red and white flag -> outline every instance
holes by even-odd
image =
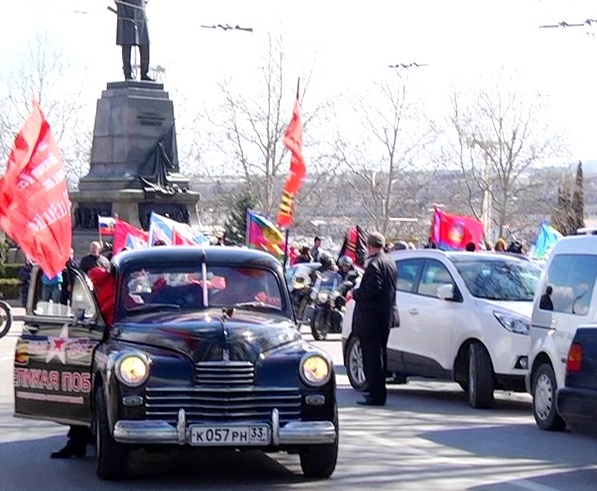
[[[33,101],[32,111],[16,138],[8,160],[6,174],[0,180],[0,228],[16,242],[30,259],[39,265],[48,276],[52,277],[61,272],[70,256],[72,241],[71,205],[67,188],[65,167],[47,121],[37,102]]]

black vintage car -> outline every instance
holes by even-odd
[[[303,473],[309,477],[328,477],[335,470],[338,448],[338,424],[334,370],[329,355],[304,341],[296,328],[289,296],[280,264],[267,253],[233,247],[161,247],[120,253],[111,261],[115,282],[114,324],[109,327],[103,319],[88,276],[75,271],[70,299],[66,305],[41,300],[41,271],[34,269],[23,331],[16,345],[14,368],[15,415],[91,427],[96,436],[97,474],[101,479],[118,479],[126,476],[131,451],[144,446],[156,449],[210,447],[298,453]]]

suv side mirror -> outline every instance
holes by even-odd
[[[437,289],[437,297],[443,300],[454,300],[454,286],[451,284],[446,284],[439,286]]]

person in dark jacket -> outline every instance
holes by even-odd
[[[21,306],[26,307],[27,303],[30,280],[32,269],[32,264],[30,260],[26,258],[26,263],[20,267],[17,273],[18,280],[20,281],[20,292]]]
[[[93,268],[98,266],[110,271],[110,263],[108,259],[101,254],[102,248],[101,244],[96,241],[91,241],[89,248],[89,254],[83,257],[80,262],[79,266],[82,271],[86,273]]]
[[[390,328],[399,326],[398,314],[395,304],[397,275],[395,263],[384,253],[385,237],[377,232],[369,234],[367,240],[368,262],[359,287],[353,294],[355,305],[353,320],[353,333],[360,341],[363,358],[363,366],[369,394],[357,404],[381,406],[386,404],[386,391],[385,380],[386,376],[385,359],[385,351]]]
[[[116,44],[122,47],[122,51],[123,71],[125,80],[132,80],[131,50],[133,46],[138,46],[140,55],[140,67],[141,71],[140,78],[144,81],[153,81],[148,75],[150,58],[149,39],[147,20],[145,10],[145,6],[148,0],[115,0],[117,13],[117,23]]]

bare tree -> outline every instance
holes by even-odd
[[[517,215],[519,206],[528,206],[524,197],[540,183],[530,178],[530,170],[538,167],[561,150],[561,142],[545,122],[544,111],[541,97],[536,94],[526,95],[515,83],[506,81],[501,77],[491,89],[482,89],[477,93],[461,95],[455,92],[451,97],[451,111],[446,144],[444,148],[444,157],[448,166],[459,168],[461,175],[461,192],[473,216],[484,220],[487,232],[491,225],[496,225],[498,236],[502,236],[513,216]]]
[[[288,77],[288,63],[282,39],[269,36],[268,49],[257,75],[257,84],[246,83],[237,88],[231,81],[224,81],[219,84],[224,101],[218,111],[206,112],[200,119],[201,126],[209,129],[202,135],[204,142],[195,141],[192,158],[203,176],[211,176],[214,180],[223,173],[243,178],[244,184],[238,192],[249,193],[256,197],[257,205],[262,213],[272,216],[277,214],[282,188],[288,172],[290,157],[283,145],[283,137],[291,117],[294,97],[296,93],[296,76]],[[309,128],[322,110],[323,105],[309,112],[302,111],[305,145],[310,146]],[[313,71],[300,79],[300,98],[302,103],[307,92]],[[201,154],[212,149],[216,151],[220,162],[215,164],[202,158]],[[317,161],[308,160],[308,175],[316,175]],[[230,206],[238,196],[227,196]],[[303,197],[308,185],[299,192]],[[252,86],[259,87],[251,94]]]
[[[376,84],[376,91],[366,99],[360,98],[355,109],[357,118],[361,123],[362,133],[355,139],[348,139],[342,135],[342,130],[338,131],[335,137],[332,152],[339,163],[346,183],[353,191],[356,201],[368,214],[373,226],[385,234],[394,214],[402,214],[408,207],[409,199],[415,200],[416,192],[423,186],[416,178],[416,174],[410,172],[420,160],[425,147],[433,138],[430,123],[420,117],[421,112],[416,110],[407,98],[408,78],[397,71],[387,80]],[[408,189],[408,193],[399,195],[395,192],[398,185]]]
[[[3,93],[0,97],[0,165],[5,165],[16,134],[28,115],[31,107],[31,98],[35,97],[45,114],[64,159],[68,178],[74,184],[84,173],[88,167],[91,145],[91,131],[89,125],[84,122],[81,115],[84,114],[81,94],[83,86],[83,78],[80,73],[74,74],[70,72],[70,66],[62,51],[50,49],[47,34],[38,36],[29,44],[28,55],[18,67],[0,78]]]

